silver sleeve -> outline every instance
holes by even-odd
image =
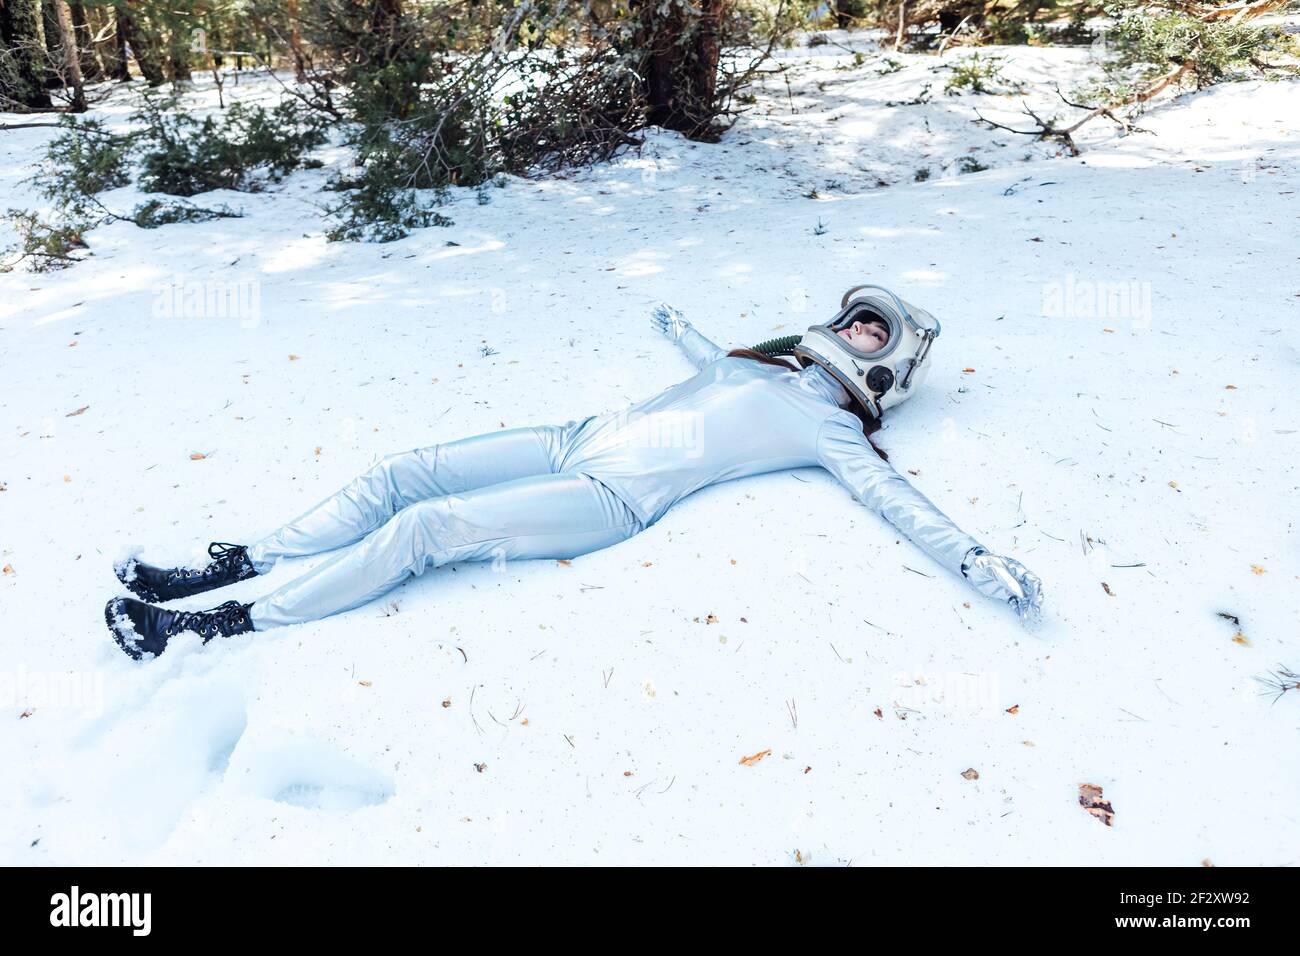
[[[855,417],[847,411],[842,411],[823,421],[817,440],[819,463],[847,488],[863,505],[880,514],[917,546],[941,565],[965,580],[962,565],[971,549],[982,547],[976,539],[963,531],[926,497],[916,489],[872,448]]]
[[[704,336],[688,323],[677,342],[679,346],[697,369],[701,369],[712,362],[726,355],[726,351]]]

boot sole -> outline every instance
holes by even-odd
[[[120,599],[112,599],[105,605],[104,614],[106,624],[115,641],[121,649],[125,653],[134,660],[138,661],[142,659],[142,653],[131,639],[122,634],[116,619],[115,609]]]

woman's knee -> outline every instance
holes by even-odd
[[[415,451],[387,454],[377,460],[372,466],[356,478],[348,489],[355,500],[361,505],[372,507],[380,514],[392,515],[407,504],[402,493],[402,476],[419,462],[419,453]]]
[[[456,496],[441,496],[413,503],[396,511],[388,521],[365,540],[374,551],[394,555],[414,574],[421,574],[430,561],[438,560],[449,551],[478,537],[478,531],[455,511]]]

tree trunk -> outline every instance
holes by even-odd
[[[224,47],[219,28],[214,25],[209,32],[209,38],[206,44],[207,48],[207,53],[211,56],[212,60],[214,75],[223,65],[224,61],[223,54],[220,52]]]
[[[0,94],[5,111],[17,108],[35,110],[51,109],[53,105],[45,86],[44,58],[41,44],[39,16],[35,0],[0,0],[0,39],[7,68],[0,72]]]
[[[635,44],[644,53],[639,70],[647,100],[649,123],[681,132],[692,138],[706,138],[718,113],[717,92],[717,70],[720,52],[719,36],[721,17],[726,0],[700,0],[698,15],[691,16],[684,0],[633,0],[632,8],[638,19]]]
[[[59,44],[64,56],[63,68],[66,78],[65,82],[74,92],[69,106],[72,112],[85,112],[88,108],[84,92],[84,81],[80,66],[71,13],[66,0],[53,0],[60,43]]]
[[[201,66],[207,45],[205,33],[195,27],[201,22],[196,18],[194,0],[168,0],[164,7],[167,13],[156,20],[161,38],[165,46],[165,64],[169,78],[175,84],[189,84],[192,79],[191,72],[192,62]]]
[[[130,81],[124,35],[118,24],[114,10],[110,8],[93,9],[92,25],[98,27],[96,35],[101,35],[112,24],[112,32],[98,44],[100,57],[103,62],[105,71],[108,78],[115,81]]]
[[[84,82],[98,82],[104,78],[104,72],[96,55],[93,40],[94,33],[83,0],[69,0],[68,4],[73,30],[73,35],[78,54],[78,61]]]
[[[379,42],[380,56],[380,65],[387,64],[396,56],[401,44],[401,31],[403,12],[401,0],[375,0],[372,22],[372,32]]]
[[[60,38],[61,35],[56,0],[41,0],[41,15],[46,61],[49,67],[46,74],[46,87],[52,89],[59,89],[68,84],[64,65],[65,57]]]
[[[675,69],[677,58],[675,49],[685,27],[683,10],[676,0],[669,0],[668,6],[661,11],[654,0],[637,0],[632,7],[638,17],[636,46],[645,53],[639,70],[648,104],[647,122],[667,128],[675,128],[678,121]]]
[[[305,60],[301,39],[300,28],[299,0],[287,0],[287,11],[290,22],[290,42],[295,64],[295,77],[298,83],[306,83]]]
[[[147,83],[151,86],[161,86],[165,79],[157,54],[157,49],[151,38],[138,26],[135,14],[133,13],[131,0],[124,0],[123,4],[117,7],[117,28]]]
[[[695,107],[704,118],[705,125],[711,123],[717,113],[717,72],[721,53],[720,40],[722,14],[725,0],[701,0],[699,20],[696,25],[694,62],[690,66],[690,87]]]
[[[373,6],[372,29],[376,35],[391,34],[397,21],[402,18],[403,12],[401,0],[374,0]]]
[[[173,83],[189,83],[192,78],[190,66],[189,51],[184,45],[184,39],[178,37],[173,40],[173,47],[168,59],[168,72]]]

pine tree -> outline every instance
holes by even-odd
[[[41,41],[37,0],[0,0],[0,70],[0,100],[5,110],[39,110],[52,108],[52,101],[46,89],[46,73]]]

